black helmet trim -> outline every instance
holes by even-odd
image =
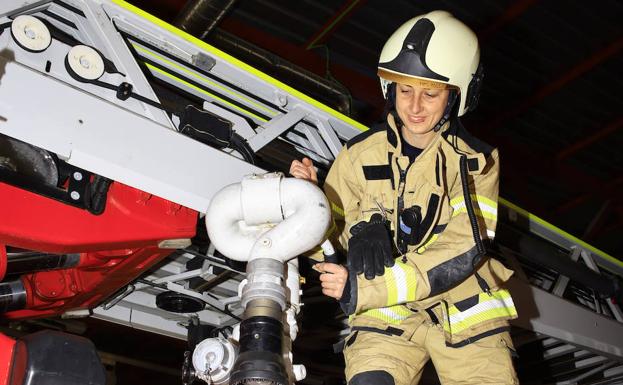
[[[379,64],[379,66],[391,71],[402,73],[406,73],[425,78],[447,82],[449,78],[433,72],[427,65],[425,61],[427,48],[435,28],[434,24],[428,18],[424,18],[417,21],[411,29],[403,43],[402,49],[396,58],[389,62]]]
[[[482,62],[480,62],[468,86],[466,98],[465,107],[467,111],[473,111],[478,104],[484,76],[484,70]]]

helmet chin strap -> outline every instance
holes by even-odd
[[[448,102],[445,109],[442,117],[433,128],[434,132],[438,132],[443,126],[450,118],[452,114],[453,109],[457,99],[458,99],[458,92],[452,89],[449,93]]]

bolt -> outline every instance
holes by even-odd
[[[83,175],[79,172],[74,172],[73,175],[74,179],[78,181],[81,181],[83,179]]]
[[[278,101],[280,105],[281,106],[283,107],[287,105],[288,101],[286,96],[280,95],[278,97]]]
[[[77,200],[80,199],[80,193],[76,191],[72,191],[70,194],[70,196],[73,200]]]
[[[36,32],[32,30],[29,26],[28,26],[24,28],[24,32],[27,37],[32,40],[34,40],[36,37]]]
[[[79,60],[80,65],[81,65],[83,68],[88,69],[92,66],[91,65],[88,59],[83,56],[81,56]]]

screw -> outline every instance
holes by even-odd
[[[24,32],[27,37],[32,40],[34,40],[36,37],[36,32],[31,29],[30,27],[26,27],[25,29],[24,27]]]
[[[88,69],[92,66],[91,65],[88,59],[83,56],[81,58],[80,56],[79,62],[82,67],[86,69]]]
[[[70,194],[70,195],[73,200],[77,200],[80,199],[80,193],[76,191],[72,191]]]
[[[83,175],[79,172],[74,172],[73,176],[75,180],[80,181],[83,179]]]
[[[253,335],[254,339],[260,339],[260,335],[257,333]]]

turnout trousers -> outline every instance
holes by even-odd
[[[431,359],[442,385],[465,385],[488,384],[510,385],[519,384],[512,362],[513,345],[509,333],[505,332],[489,336],[460,347],[446,347],[442,326],[425,320],[415,330],[411,336],[401,336],[384,334],[376,331],[354,330],[347,340],[344,350],[346,365],[346,376],[349,385],[418,385],[425,364]]]

